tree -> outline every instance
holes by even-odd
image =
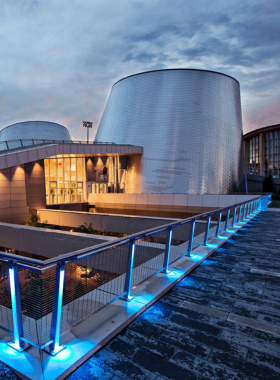
[[[40,215],[33,211],[30,211],[29,218],[26,222],[25,225],[27,226],[38,227],[45,228],[49,228],[48,224],[47,226],[48,221],[46,220],[42,222],[41,223],[41,219]]]
[[[273,193],[277,190],[275,190],[275,186],[274,184],[272,175],[268,175],[264,177],[263,184],[263,192],[266,192]]]

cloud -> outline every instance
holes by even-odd
[[[278,1],[260,0],[250,1],[232,0],[225,2],[221,0],[190,2],[183,0],[105,0],[71,0],[71,4],[54,0],[31,1],[21,0],[2,1],[0,17],[0,97],[1,111],[0,128],[19,121],[40,119],[58,122],[68,127],[74,139],[86,138],[81,125],[83,120],[91,120],[94,124],[93,135],[99,123],[112,85],[121,78],[138,72],[166,68],[188,67],[220,71],[235,77],[240,82],[245,129],[261,126],[269,121],[278,122],[279,114],[276,110],[280,94],[278,61],[280,52],[278,39],[280,30]]]

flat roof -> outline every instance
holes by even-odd
[[[48,143],[17,148],[10,150],[0,151],[0,169],[2,169],[23,164],[40,160],[46,158],[57,156],[70,155],[84,157],[105,155],[126,155],[143,154],[143,148],[139,146],[120,144],[82,144],[67,142],[65,143]]]

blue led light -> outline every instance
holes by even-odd
[[[16,300],[15,283],[14,268],[9,268],[9,272],[10,288],[11,294],[12,312],[13,318],[14,338],[14,342],[9,344],[10,346],[18,351],[22,351],[22,349],[20,346],[20,340],[18,327],[17,308]]]
[[[59,342],[60,336],[60,326],[61,322],[62,304],[63,294],[64,282],[65,270],[66,269],[62,268],[60,269],[59,284],[58,302],[57,311],[57,319],[56,324],[57,328],[55,333],[54,342],[54,349],[51,353],[51,355],[55,355],[61,351],[66,347],[64,346],[60,346]]]

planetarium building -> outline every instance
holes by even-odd
[[[109,135],[111,140],[119,144],[135,144],[143,147],[143,155],[141,159],[136,156],[130,161],[126,185],[127,192],[136,193],[163,193],[170,194],[174,193],[203,194],[226,194],[237,189],[242,160],[242,122],[239,83],[232,77],[219,73],[210,71],[189,69],[171,69],[146,72],[130,76],[117,82],[113,87],[95,139],[96,142],[107,141]]]
[[[233,78],[217,72],[189,69],[174,69],[146,72],[130,76],[117,82],[113,87],[94,141],[89,142],[73,141],[67,129],[60,124],[43,121],[33,121],[14,124],[0,130],[0,222],[22,223],[27,219],[29,211],[48,208],[63,207],[68,210],[93,211],[90,207],[109,212],[111,208],[124,210],[130,200],[138,210],[146,200],[135,199],[126,195],[148,196],[149,207],[158,208],[163,199],[164,194],[168,207],[182,207],[181,200],[175,201],[175,196],[202,194],[228,194],[237,189],[242,165],[242,126],[239,83]],[[118,204],[112,195],[122,193]]]

